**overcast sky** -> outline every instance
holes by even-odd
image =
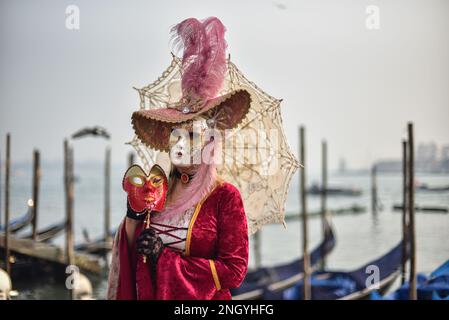
[[[335,168],[342,156],[351,167],[366,167],[377,159],[400,157],[400,139],[404,136],[407,120],[415,121],[417,142],[435,141],[439,144],[449,143],[449,0],[388,0],[232,1],[105,1],[15,1],[0,0],[0,150],[4,156],[4,135],[11,131],[13,142],[13,159],[18,160],[30,159],[33,147],[40,148],[44,160],[62,159],[62,139],[85,125],[102,125],[112,132],[113,162],[123,162],[130,147],[123,144],[133,137],[130,121],[131,112],[138,109],[139,97],[132,87],[141,87],[155,80],[170,63],[169,28],[187,17],[203,18],[214,15],[220,18],[227,28],[228,50],[233,60],[246,76],[275,97],[283,98],[282,112],[286,132],[293,151],[297,152],[298,124],[306,125],[309,157],[308,164],[314,171],[319,168],[321,139],[326,138],[329,144],[330,165]],[[76,160],[102,160],[105,142],[100,140],[83,140],[75,143]],[[66,29],[66,6],[75,4],[80,10],[80,30]],[[380,29],[370,30],[366,27],[367,8],[371,5],[378,6],[380,14]]]

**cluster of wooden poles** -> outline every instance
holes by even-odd
[[[410,239],[410,272],[409,276],[410,288],[410,299],[417,300],[416,279],[416,241],[414,217],[414,145],[413,124],[408,122],[408,139],[402,141],[403,171],[403,228],[404,232],[403,239]],[[311,299],[311,292],[310,279],[311,275],[310,258],[308,251],[308,222],[306,188],[306,156],[305,129],[302,125],[299,129],[299,147],[300,163],[304,166],[300,173],[300,192],[299,196],[301,206],[302,230],[303,267],[304,275],[303,295],[306,301]],[[73,148],[66,139],[64,145],[64,181],[66,216],[66,257],[68,265],[74,265],[73,220],[74,183]],[[5,183],[5,219],[4,223],[5,227],[5,265],[6,271],[9,275],[11,271],[9,242],[10,200],[11,137],[8,133],[6,140]],[[105,157],[104,222],[105,239],[110,241],[110,160],[111,152],[107,147]],[[34,212],[32,224],[33,239],[36,239],[39,197],[40,165],[40,153],[36,149],[33,154],[33,192]],[[327,158],[327,141],[322,141],[321,210],[323,225],[323,233],[325,227],[324,223],[327,212],[327,196],[326,192],[328,181]],[[255,258],[256,266],[260,266],[261,262],[260,245],[260,231],[255,236]],[[372,189],[373,201],[373,210],[376,210],[377,188],[375,181],[375,170],[374,168]],[[406,261],[402,262],[402,282],[405,282]],[[128,160],[130,166],[134,163],[134,154],[130,153]],[[321,268],[325,268],[325,254],[323,258]]]
[[[326,228],[326,221],[328,213],[327,206],[328,171],[327,168],[327,141],[323,140],[321,145],[322,149],[322,161],[321,190],[320,201],[321,207],[319,211],[320,213],[322,224],[322,234],[325,234]],[[261,249],[261,229],[253,235],[254,245],[254,252],[256,269],[260,268],[262,264]],[[304,127],[300,127],[300,147],[299,154],[304,156],[305,146],[304,142],[305,138],[304,136],[305,132]],[[303,173],[300,177],[300,182],[301,190],[306,190],[305,185],[305,169],[301,169]],[[324,269],[326,262],[326,255],[323,251],[321,255],[321,268]],[[306,192],[301,192],[300,197],[301,203],[306,202]],[[301,157],[300,162],[304,167],[305,158]],[[308,219],[307,215],[301,214],[299,218]],[[307,224],[305,223],[303,226],[307,234]]]
[[[299,196],[301,207],[302,229],[302,235],[303,263],[304,277],[303,294],[304,300],[311,300],[311,293],[310,276],[312,271],[310,265],[310,257],[308,247],[308,218],[307,207],[306,184],[306,144],[305,129],[302,125],[299,129],[299,147],[300,163],[304,166],[300,170],[299,180],[300,188],[300,192]],[[321,211],[320,209],[323,224],[322,227],[323,228],[322,232],[324,235],[325,229],[324,222],[326,218],[327,210],[327,194],[328,180],[327,157],[327,143],[324,139],[322,142],[322,149],[321,196]],[[325,259],[325,254],[322,254],[321,268],[324,269],[326,264]]]
[[[409,296],[411,300],[417,300],[416,265],[416,240],[414,214],[415,209],[414,202],[414,136],[413,123],[409,122],[407,127],[408,129],[408,139],[402,141],[403,171],[403,215],[402,221],[403,239],[409,239],[410,247],[410,263],[409,284],[410,282]],[[311,288],[310,279],[311,275],[310,260],[308,252],[308,226],[307,215],[306,180],[306,159],[305,128],[300,126],[299,133],[299,146],[300,162],[304,167],[300,173],[300,196],[302,223],[302,231],[303,265],[304,275],[303,296],[305,300],[311,300]],[[322,147],[322,184],[321,211],[324,218],[326,214],[327,162],[327,144],[323,140]],[[402,255],[404,259],[402,262],[402,283],[405,283],[406,255],[405,251]],[[373,182],[373,203],[375,203],[377,196],[377,186]],[[377,206],[373,205],[373,212],[377,211]],[[403,250],[407,250],[407,246],[403,246]]]
[[[409,275],[410,289],[410,299],[417,300],[416,279],[416,241],[414,215],[415,211],[414,200],[414,146],[413,123],[408,123],[408,139],[402,141],[403,185],[402,184],[403,204],[402,226],[403,234],[403,239],[409,239],[410,247],[410,271]],[[311,285],[310,281],[312,270],[310,266],[310,262],[308,238],[308,216],[306,190],[307,165],[306,164],[306,144],[305,129],[302,125],[299,129],[299,148],[300,162],[304,167],[301,169],[299,179],[300,190],[299,197],[301,209],[300,213],[301,225],[303,258],[302,263],[304,274],[303,296],[305,300],[311,300]],[[321,147],[322,156],[321,167],[321,191],[320,202],[321,206],[320,210],[323,232],[325,232],[325,222],[328,214],[327,203],[328,173],[328,157],[327,142],[323,139]],[[371,172],[371,193],[372,213],[376,214],[379,206],[378,202],[377,181],[377,172],[375,164]],[[261,232],[259,231],[254,236],[254,241],[255,263],[257,269],[261,266]],[[406,255],[407,246],[403,245],[403,260],[401,265],[402,283],[406,281],[406,273],[407,253]],[[322,258],[320,267],[323,271],[326,265],[325,254],[321,254]]]
[[[83,256],[75,252],[74,248],[73,225],[74,197],[74,151],[68,139],[65,139],[63,144],[64,156],[64,172],[63,176],[65,209],[65,253],[63,258],[54,256],[50,257],[43,257],[39,254],[38,249],[34,250],[36,255],[31,252],[29,253],[31,258],[48,260],[52,263],[56,263],[69,266],[81,264],[81,270],[83,267]],[[11,254],[11,243],[12,237],[10,229],[10,204],[11,160],[11,137],[9,132],[6,137],[5,180],[4,189],[4,223],[5,228],[4,233],[4,263],[5,270],[11,277],[11,264],[14,260]],[[35,242],[38,234],[37,227],[38,221],[39,199],[41,171],[41,165],[40,152],[34,149],[33,156],[33,175],[32,198],[33,203],[32,230],[32,238],[30,243]],[[111,160],[111,149],[107,146],[105,155],[104,176],[104,239],[105,243],[112,242],[110,230],[110,182]],[[38,248],[53,249],[57,249],[52,246],[41,243]],[[128,160],[131,165],[134,161],[134,154],[130,153]],[[95,273],[100,270],[95,267],[101,264],[94,264]],[[69,289],[70,297],[73,298],[73,290]]]

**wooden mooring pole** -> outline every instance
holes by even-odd
[[[0,226],[2,223],[2,204],[3,206],[2,199],[2,174],[3,164],[1,156],[1,152],[0,154]]]
[[[304,278],[303,285],[303,300],[311,300],[310,275],[310,265],[308,249],[308,227],[307,214],[306,191],[306,176],[305,147],[305,128],[301,125],[299,135],[300,147],[299,145],[300,161],[304,167],[300,173],[300,189],[301,187],[300,196],[302,212],[302,229],[303,261]]]
[[[74,180],[73,150],[69,145],[68,141],[64,139],[64,177],[65,193],[66,215],[66,257],[68,266],[73,266],[74,264],[73,232],[73,204],[74,190],[73,186]],[[69,287],[69,298],[73,300],[75,292],[73,287]]]
[[[261,230],[259,230],[254,234],[253,238],[254,242],[255,261],[255,265],[256,269],[259,269],[261,266]]]
[[[402,203],[403,201],[402,210],[402,238],[404,242],[402,249],[401,274],[401,285],[405,283],[406,279],[407,250],[409,246],[408,233],[407,231],[408,227],[408,223],[407,214],[408,210],[407,201],[408,203],[407,194],[407,174],[408,176],[407,169],[407,141],[403,139],[402,144]]]
[[[111,150],[109,146],[106,149],[105,157],[104,180],[104,238],[106,242],[111,241],[110,232],[110,183],[111,161]]]
[[[10,183],[11,151],[11,140],[9,132],[6,137],[6,151],[5,174],[5,200],[4,198],[5,206],[5,219],[4,223],[5,227],[5,257],[4,255],[5,263],[5,271],[11,276],[10,251],[9,241],[10,233],[10,228],[9,224],[10,216]]]
[[[415,189],[414,182],[414,140],[413,123],[409,122],[408,125],[408,160],[409,158],[408,167],[408,197],[409,219],[409,227],[410,249],[410,276],[409,283],[410,281],[409,295],[411,300],[417,300],[416,265],[416,239],[415,216],[415,212],[414,193]]]
[[[371,174],[371,180],[372,184],[371,191],[371,203],[372,213],[375,214],[377,213],[378,205],[378,200],[377,181],[377,167],[375,163],[372,167]]]
[[[128,153],[128,167],[132,166],[135,162],[134,157],[134,151],[133,153],[132,151]]]
[[[327,190],[328,186],[327,165],[327,143],[324,139],[322,142],[322,180],[321,187],[322,185],[321,196],[321,214],[322,230],[323,238],[327,237],[326,236],[326,230],[327,208]],[[321,270],[324,270],[326,266],[325,251],[324,246],[321,255]]]
[[[34,150],[33,155],[33,208],[32,231],[32,236],[33,240],[37,240],[37,229],[38,217],[39,195],[39,189],[41,172],[40,167],[40,154],[38,150]]]

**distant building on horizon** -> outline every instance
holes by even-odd
[[[340,174],[344,174],[347,170],[347,164],[345,158],[340,158],[339,163],[338,171]]]
[[[429,143],[420,143],[415,151],[415,166],[416,172],[427,173],[449,173],[449,145],[443,145],[440,149],[434,141]],[[377,170],[380,172],[402,172],[402,160],[390,159],[386,160],[380,160],[376,162]]]

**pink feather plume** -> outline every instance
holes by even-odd
[[[226,72],[226,49],[227,45],[224,36],[226,30],[224,26],[218,18],[214,17],[210,17],[202,21],[192,18],[187,19],[172,28],[172,32],[175,43],[180,49],[183,49],[182,66],[182,92],[184,97],[189,96],[194,99],[199,98],[209,99],[215,97],[218,93],[223,83]]]

